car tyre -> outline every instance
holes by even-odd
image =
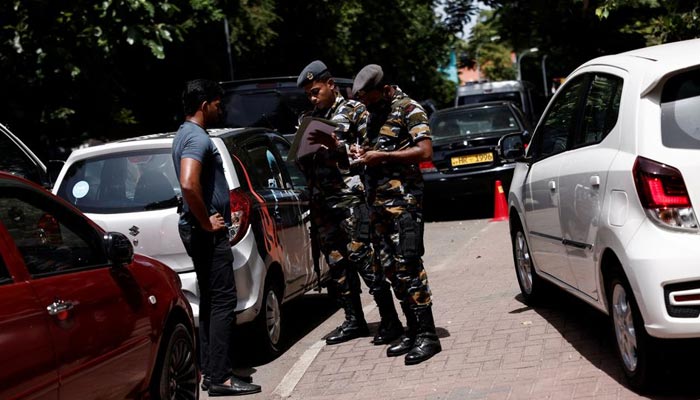
[[[257,341],[261,351],[261,355],[267,358],[273,358],[280,354],[281,350],[281,341],[282,337],[281,333],[282,323],[281,300],[281,291],[280,286],[274,277],[268,274],[265,283],[262,301],[262,307],[254,323],[253,336]]]
[[[186,400],[199,398],[198,379],[198,372],[195,357],[195,350],[193,337],[188,330],[182,323],[177,323],[168,336],[164,336],[161,345],[157,366],[154,372],[151,387],[151,392],[154,399]]]
[[[649,378],[652,374],[654,352],[651,343],[652,339],[646,331],[636,300],[628,282],[622,273],[618,271],[610,279],[607,287],[609,311],[617,352],[627,379],[631,387],[639,391],[647,389],[649,385]]]
[[[521,225],[516,223],[515,228],[511,233],[512,249],[517,280],[525,303],[530,304],[534,303],[542,298],[543,286],[544,283],[536,273],[525,234]]]

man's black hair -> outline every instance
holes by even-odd
[[[184,115],[189,116],[194,114],[202,103],[203,102],[210,102],[222,97],[224,92],[221,86],[216,82],[206,79],[196,79],[187,82],[184,90],[182,94],[182,100]]]

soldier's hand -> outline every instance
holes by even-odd
[[[374,150],[370,150],[360,155],[359,160],[362,163],[368,166],[373,166],[378,164],[382,162],[383,160],[384,153]]]
[[[328,148],[332,149],[337,147],[339,143],[337,137],[333,132],[329,135],[322,131],[317,130],[309,133],[309,144],[319,144]]]

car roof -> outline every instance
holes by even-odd
[[[435,111],[434,115],[436,116],[449,113],[472,109],[482,108],[486,108],[498,106],[514,106],[514,103],[510,101],[488,101],[490,102],[485,102],[469,104],[445,108]]]
[[[164,132],[160,133],[145,135],[123,139],[85,148],[74,150],[69,157],[69,160],[91,156],[97,156],[136,148],[139,149],[145,149],[170,148],[172,145],[172,141],[177,132]],[[263,133],[277,136],[284,138],[281,134],[266,128],[213,128],[207,130],[211,137],[234,137],[242,139],[251,136]]]
[[[278,86],[292,86],[297,89],[297,76],[279,76],[277,77],[271,77],[253,78],[220,82],[220,84],[225,90],[232,89],[241,89],[241,90],[257,88],[257,85],[269,85],[269,87]],[[352,79],[337,77],[333,77],[334,81],[346,84],[350,84],[354,81]]]
[[[617,54],[604,56],[593,59],[581,65],[572,74],[583,68],[600,65],[620,68],[637,75],[641,83],[640,96],[645,96],[667,77],[681,71],[697,66],[700,61],[697,55],[700,45],[700,39],[692,39],[637,49]]]

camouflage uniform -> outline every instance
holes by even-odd
[[[336,92],[333,105],[327,110],[315,109],[309,116],[327,118],[338,124],[335,133],[340,142],[338,149],[320,150],[312,155],[301,159],[299,163],[307,178],[311,195],[310,203],[312,226],[317,232],[321,251],[326,257],[333,283],[330,288],[345,311],[346,322],[326,337],[327,344],[333,344],[369,334],[360,299],[361,288],[357,274],[364,280],[375,300],[381,317],[380,325],[372,341],[375,345],[388,344],[404,332],[392,299],[390,286],[380,270],[374,268],[373,255],[370,239],[369,211],[362,179],[363,167],[350,165],[347,144],[361,143],[365,134],[367,113],[365,106],[357,101],[345,99]]]
[[[308,180],[311,197],[310,205],[312,222],[318,231],[320,246],[330,268],[331,277],[335,283],[338,296],[342,296],[361,292],[360,284],[355,271],[359,272],[372,294],[374,290],[374,273],[371,268],[372,251],[369,238],[369,215],[366,203],[364,187],[358,171],[350,168],[345,143],[355,143],[364,134],[366,127],[366,111],[364,105],[354,100],[346,100],[337,93],[334,103],[328,110],[314,110],[309,116],[327,118],[339,124],[335,132],[341,143],[339,149],[321,150],[299,161],[302,169]]]
[[[422,203],[423,197],[423,179],[418,164],[384,163],[373,167],[368,167],[366,172],[371,198],[371,215],[374,228],[376,249],[378,256],[376,261],[392,284],[396,297],[411,306],[426,307],[432,304],[431,295],[426,272],[423,266],[422,257],[424,252]],[[422,107],[396,87],[388,115],[370,115],[370,124],[375,132],[368,132],[369,137],[375,137],[373,146],[374,150],[389,152],[399,150],[413,145],[420,140],[431,140],[427,116]]]
[[[399,343],[387,348],[387,355],[392,357],[406,354],[405,365],[416,364],[426,360],[442,350],[436,331],[431,308],[432,304],[431,292],[422,259],[424,253],[423,236],[424,224],[422,207],[424,186],[421,172],[418,164],[384,162],[366,169],[367,186],[370,193],[371,221],[374,228],[373,243],[375,254],[374,264],[379,265],[390,282],[407,320],[407,331]],[[368,120],[368,138],[373,138],[373,151],[392,152],[415,146],[422,140],[431,140],[427,115],[420,105],[411,99],[396,86],[388,113],[372,113]]]

